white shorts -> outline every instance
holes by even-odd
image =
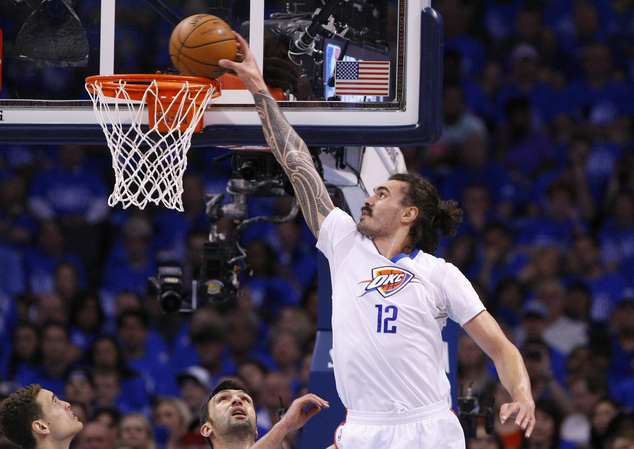
[[[335,447],[339,449],[465,449],[465,439],[463,430],[456,415],[448,406],[445,401],[401,413],[389,412],[362,412],[348,410],[345,422],[338,427],[335,433]]]

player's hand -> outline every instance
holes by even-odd
[[[284,424],[287,428],[287,433],[299,429],[305,425],[307,421],[324,408],[329,408],[329,402],[314,394],[307,394],[294,400],[280,422]]]
[[[235,71],[236,73],[244,83],[249,91],[253,94],[267,88],[254,56],[251,52],[248,44],[244,38],[238,33],[234,31],[234,34],[238,43],[238,50],[235,62],[227,59],[222,59],[217,63],[222,67]]]
[[[503,404],[500,409],[500,418],[502,425],[511,417],[515,416],[515,424],[525,431],[525,435],[528,439],[532,433],[535,423],[535,405],[533,401],[528,402],[512,402]]]

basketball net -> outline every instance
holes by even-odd
[[[220,95],[220,84],[212,79],[157,74],[153,75],[128,75],[94,76],[86,79],[86,88],[92,100],[95,113],[103,131],[112,156],[115,175],[114,190],[107,200],[110,208],[120,202],[124,209],[133,205],[143,210],[149,202],[183,212],[182,197],[183,189],[182,180],[187,164],[187,153],[190,147],[193,133],[202,130],[204,112],[211,99]],[[148,125],[142,123],[147,115]]]

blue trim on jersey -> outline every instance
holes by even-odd
[[[419,249],[415,249],[412,253],[412,254],[408,256],[407,254],[403,253],[401,253],[397,255],[393,258],[392,257],[391,262],[395,263],[399,261],[399,260],[403,258],[408,257],[411,259],[413,259],[416,257],[420,250]]]

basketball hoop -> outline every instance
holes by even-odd
[[[211,99],[220,96],[220,83],[213,79],[187,76],[154,74],[95,75],[86,79],[86,88],[93,102],[94,110],[105,136],[112,155],[115,174],[115,187],[108,200],[111,207],[121,201],[123,208],[134,205],[142,209],[150,202],[163,205],[168,208],[183,211],[182,200],[182,178],[187,165],[187,153],[190,147],[192,134],[202,130],[204,112]],[[144,125],[145,109],[147,104],[148,125]]]

